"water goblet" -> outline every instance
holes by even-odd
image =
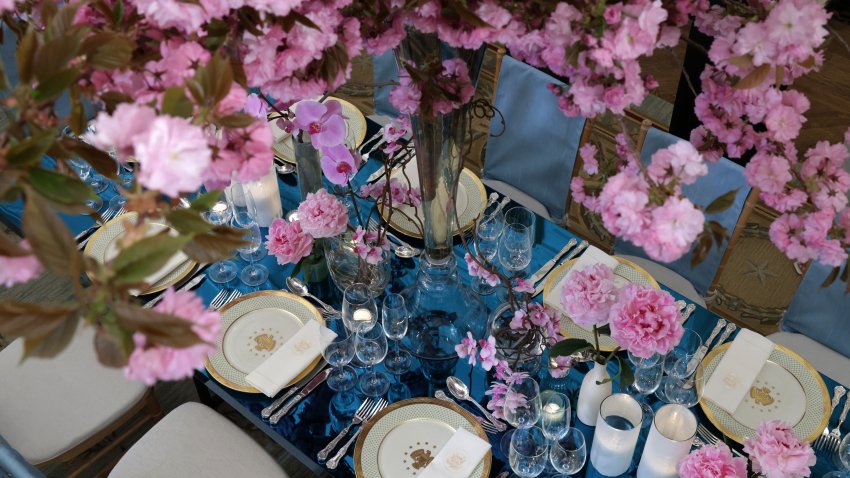
[[[108,209],[111,210],[116,211],[116,213],[126,206],[127,202],[126,198],[119,194],[120,195],[113,196],[110,200],[108,204]]]
[[[533,478],[538,476],[545,470],[547,462],[548,445],[548,441],[543,432],[539,427],[533,426],[529,428],[515,430],[511,438],[510,447],[508,457],[511,468],[515,474],[522,478]]]
[[[92,171],[91,166],[84,160],[78,158],[69,160],[68,162],[76,175],[83,181],[89,184],[87,180],[90,176]],[[97,211],[103,206],[103,200],[98,196],[92,197],[85,200],[84,204],[92,210]],[[87,215],[88,211],[81,214]]]
[[[122,162],[116,160],[117,166],[118,183],[126,189],[130,189],[133,184],[135,172],[135,167],[136,163],[132,161]]]
[[[245,233],[245,240],[247,244],[237,249],[241,253],[250,254],[246,257],[250,264],[245,266],[240,274],[241,282],[250,287],[256,287],[265,282],[268,278],[269,273],[267,268],[259,264],[254,263],[253,253],[261,248],[263,242],[257,221],[257,212],[251,191],[234,182],[230,189],[231,194],[228,195],[228,203],[232,213],[232,220],[235,226],[242,228]]]
[[[663,374],[664,357],[657,353],[647,358],[638,357],[629,351],[629,359],[635,368],[634,373],[634,382],[629,386],[628,390],[636,399],[641,405],[643,412],[643,425],[647,426],[652,423],[653,411],[646,399],[649,395],[653,393],[659,388]]]
[[[327,379],[327,383],[330,389],[337,392],[342,392],[347,391],[353,388],[356,377],[356,372],[349,364],[353,359],[355,355],[355,336],[343,326],[338,325],[340,321],[330,321],[326,324],[328,328],[321,331],[326,334],[330,329],[337,335],[331,340],[326,340],[327,345],[322,352],[324,358],[334,369]]]
[[[373,366],[384,360],[388,350],[387,338],[381,324],[376,324],[370,329],[366,330],[362,329],[357,331],[355,338],[355,347],[356,355],[361,362],[368,366],[367,372],[362,375],[359,380],[359,384],[361,392],[368,396],[375,398],[382,396],[387,390],[389,386],[389,379],[384,373],[375,371]]]
[[[565,436],[570,427],[571,413],[571,405],[568,397],[562,393],[547,390],[540,393],[541,409],[541,417],[540,421],[541,427],[546,437],[550,440],[556,441]]]
[[[375,325],[378,317],[377,306],[373,297],[371,291],[367,285],[362,283],[356,283],[351,285],[344,291],[341,314],[345,325],[349,330],[355,333],[372,329]]]
[[[255,223],[259,226],[259,215],[254,196],[251,190],[240,183],[234,182],[227,190],[226,196],[232,217],[232,222],[239,227],[246,227],[246,224]],[[240,256],[243,260],[252,264],[263,259],[267,256],[267,251],[262,240],[257,247],[246,250],[238,250]]]
[[[702,338],[694,331],[690,329],[685,329],[681,339],[677,345],[663,358],[663,371],[668,376],[664,376],[659,387],[655,392],[657,397],[663,401],[669,403],[665,393],[667,383],[676,378],[682,378],[682,374],[686,372],[687,367],[678,369],[675,368],[677,364],[686,366],[689,360],[696,352],[702,344]],[[689,359],[686,361],[679,361],[684,358]]]
[[[575,428],[569,428],[561,439],[551,442],[550,449],[550,461],[553,467],[564,477],[573,475],[579,472],[584,466],[587,456],[587,451],[585,438],[581,431]]]
[[[498,252],[499,246],[499,241],[504,225],[504,217],[502,213],[498,208],[498,203],[494,203],[483,212],[481,217],[476,224],[476,230],[475,249],[478,256],[492,263]],[[482,278],[478,278],[473,287],[478,294],[485,295],[492,293],[495,288],[485,282]]]
[[[536,214],[531,210],[521,206],[516,206],[506,211],[504,215],[504,220],[505,224],[516,224],[524,226],[529,229],[530,233],[531,243],[533,244],[536,238]]]
[[[389,339],[393,341],[395,345],[394,350],[389,353],[385,362],[385,367],[391,374],[400,375],[409,370],[411,363],[411,358],[409,353],[401,349],[400,342],[405,336],[408,330],[409,314],[404,298],[399,294],[390,293],[386,295],[383,301],[382,312],[382,321],[385,333]]]
[[[683,357],[676,363],[676,370],[688,370],[681,377],[673,375],[664,385],[664,393],[669,403],[679,404],[689,408],[694,406],[700,401],[704,388],[706,377],[701,363],[695,366],[686,362],[690,362],[691,357]]]
[[[533,378],[526,376],[521,379],[509,385],[503,410],[503,414],[508,423],[519,429],[524,429],[533,427],[539,421],[541,414],[541,398],[538,384]]]
[[[236,263],[230,260],[224,260],[213,264],[209,268],[207,273],[211,280],[219,284],[226,284],[235,279],[238,273]],[[219,200],[213,204],[209,210],[203,214],[206,221],[211,224],[218,226],[230,224],[232,217],[232,212],[226,200]]]
[[[501,265],[511,272],[512,277],[521,277],[523,271],[529,266],[532,256],[532,251],[531,232],[528,227],[520,224],[510,224],[506,223],[500,240],[499,255]]]

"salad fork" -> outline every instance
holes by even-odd
[[[850,400],[845,400],[845,404],[843,408],[837,425],[830,433],[826,440],[825,446],[828,453],[831,454],[837,453],[841,439],[841,428],[850,410]]]
[[[363,428],[362,425],[349,439],[337,453],[327,462],[326,467],[331,470],[336,469],[339,463],[346,454],[348,449],[356,439]],[[363,420],[363,423],[365,423],[386,407],[388,403],[385,399],[381,399],[377,404],[377,406],[372,408],[368,417]]]
[[[220,304],[211,305],[210,310],[219,310],[225,305],[229,303],[244,294],[238,290],[233,290],[228,297],[219,303]]]
[[[373,416],[372,409],[377,407],[378,404],[371,398],[367,398],[356,411],[353,418],[345,428],[337,434],[337,436],[323,449],[317,454],[319,461],[325,461],[343,438],[348,434],[352,427],[360,424],[368,417]]]
[[[222,289],[216,294],[210,303],[209,308],[215,310],[219,307],[221,303],[225,300],[228,294],[227,289]]]
[[[840,402],[841,398],[846,394],[847,390],[843,386],[839,385],[833,388],[833,396],[831,401],[830,418]],[[813,449],[823,449],[827,444],[830,436],[830,432],[828,424],[820,435],[813,444]]]

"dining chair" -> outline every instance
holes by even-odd
[[[379,55],[373,56],[373,82],[377,85],[384,85],[374,87],[374,110],[375,114],[396,118],[400,113],[389,101],[389,94],[392,88],[391,82],[398,82],[399,78],[397,63],[393,51],[389,51]]]
[[[729,243],[728,238],[718,247],[712,246],[705,259],[694,267],[690,265],[693,249],[678,260],[662,265],[650,260],[643,249],[618,238],[615,243],[616,254],[625,256],[647,270],[657,279],[697,304],[705,306],[704,297],[716,276]],[[725,210],[714,214],[706,214],[706,221],[715,220],[727,229],[730,238],[741,216],[751,188],[746,181],[743,167],[724,158],[713,164],[708,164],[708,174],[700,178],[693,184],[682,186],[682,191],[695,205],[705,207],[717,198],[731,190],[737,189],[737,193],[731,206]],[[640,160],[645,164],[649,164],[652,156],[656,151],[683,140],[669,133],[653,127],[648,130],[640,151]]]
[[[557,107],[557,98],[546,86],[553,83],[564,87],[564,83],[541,71],[509,56],[503,56],[494,103],[497,115],[490,121],[490,136],[487,140],[482,181],[488,186],[538,214],[557,223],[562,223],[574,165],[585,121],[582,117],[567,117]],[[504,122],[497,120],[500,114]]]
[[[225,478],[240,477],[287,478],[288,476],[265,450],[250,437],[227,419],[208,407],[199,403],[189,402],[179,406],[169,413],[132,446],[119,461],[109,475],[110,478],[182,478],[186,477]]]
[[[0,477],[29,478],[44,478],[44,474],[28,462],[13,448],[3,438],[0,434]]]
[[[832,271],[832,267],[814,262],[809,267],[780,325],[780,331],[770,336],[771,340],[784,345],[798,353],[811,363],[816,369],[846,386],[850,387],[850,320],[850,295],[845,294],[846,283],[839,279],[826,288],[821,287],[824,281]]]
[[[22,360],[25,342],[21,339],[15,340],[0,352],[0,403],[0,434],[27,462],[40,467],[60,463],[67,464],[73,460],[74,469],[67,477],[88,476],[92,472],[108,470],[111,463],[104,465],[121,443],[144,426],[154,422],[161,416],[161,410],[151,390],[143,384],[125,379],[121,369],[103,367],[98,361],[93,347],[94,333],[90,326],[79,330],[65,350],[51,359],[29,358]]]

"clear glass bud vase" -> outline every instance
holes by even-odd
[[[312,144],[308,134],[304,133],[300,135],[292,135],[292,140],[297,171],[298,182],[302,201],[305,199],[308,193],[314,193],[323,187],[323,175],[318,151]]]
[[[469,330],[476,339],[483,338],[487,323],[486,309],[479,296],[459,280],[452,241],[456,223],[455,202],[459,177],[463,163],[463,145],[469,130],[470,108],[468,104],[450,113],[427,116],[419,114],[411,115],[414,142],[422,200],[425,250],[420,260],[416,281],[403,293],[411,307],[411,317],[408,335],[411,351],[420,360],[425,378],[434,383],[444,383],[446,377],[453,373],[457,358],[455,347]],[[484,49],[476,51],[449,48],[439,42],[436,35],[409,30],[406,38],[395,51],[401,72],[405,61],[421,65],[429,61],[439,61],[451,58],[461,58],[466,62],[473,84],[477,81]]]

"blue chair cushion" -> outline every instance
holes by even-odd
[[[782,330],[802,334],[850,358],[850,305],[850,295],[845,294],[845,282],[837,280],[825,289],[821,286],[832,270],[831,266],[813,262],[807,271],[784,317],[782,324]]]
[[[718,213],[706,215],[706,221],[712,220],[716,221],[726,228],[730,237],[734,230],[750,190],[745,178],[743,167],[724,158],[708,166],[708,174],[692,184],[682,186],[683,193],[697,206],[707,206],[718,197],[734,189],[738,189],[734,202],[727,210]],[[690,264],[692,251],[681,258],[668,264],[666,266],[689,280],[697,291],[704,296],[710,287],[728,245],[728,239],[718,248],[713,246],[705,259],[693,269]],[[683,139],[652,127],[647,133],[640,155],[641,162],[648,165],[652,156],[656,151],[674,144]],[[633,245],[629,242],[618,239],[614,247],[618,254],[626,254],[647,257],[643,249]]]
[[[375,85],[390,82],[397,82],[399,78],[397,63],[393,51],[388,51],[381,55],[373,56],[373,78]],[[376,114],[393,117],[399,116],[399,111],[389,103],[389,94],[391,90],[392,86],[376,86],[374,90],[374,106]]]
[[[491,121],[484,165],[484,178],[501,181],[521,190],[544,205],[553,219],[559,220],[563,217],[575,160],[585,120],[581,117],[571,118],[564,115],[557,107],[557,99],[547,88],[547,84],[554,83],[563,86],[558,80],[526,64],[505,55],[503,59],[494,104],[499,112]],[[499,113],[504,117],[504,128],[498,118]]]

